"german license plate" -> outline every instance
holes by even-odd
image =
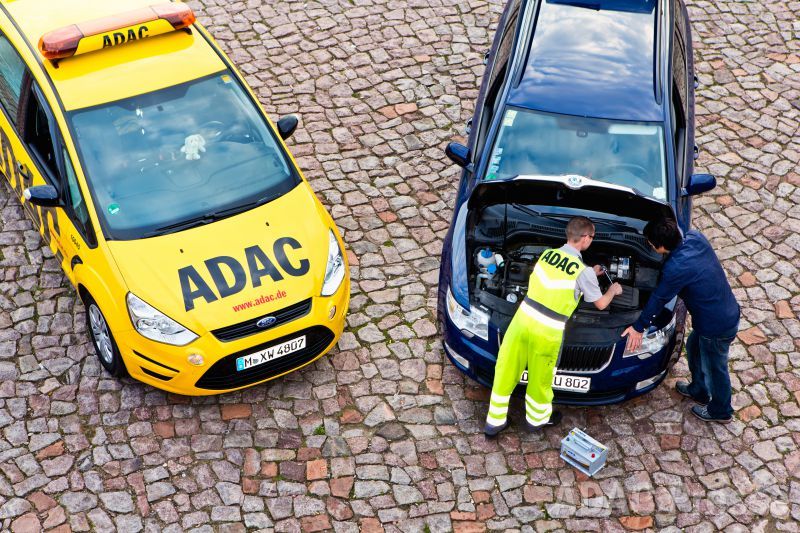
[[[306,336],[304,335],[254,353],[242,356],[236,359],[236,371],[242,371],[269,362],[302,349],[306,346]]]
[[[555,374],[553,380],[552,387],[556,390],[561,390],[577,392],[587,392],[590,390],[591,382],[591,378],[587,377],[573,376],[561,374]],[[522,384],[527,384],[528,380],[528,371],[525,369],[519,382]]]

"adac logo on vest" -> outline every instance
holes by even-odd
[[[558,251],[552,250],[548,250],[541,256],[540,260],[545,262],[550,265],[563,271],[569,275],[575,275],[580,270],[581,265],[575,261],[571,261],[569,257],[561,255]]]
[[[304,275],[310,270],[310,261],[305,258],[300,259],[295,266],[287,256],[286,247],[299,251],[302,247],[298,241],[290,237],[283,237],[276,240],[273,245],[273,256],[280,270],[261,247],[257,245],[244,248],[245,266],[232,256],[218,256],[203,261],[220,297],[218,297],[195,267],[191,265],[178,270],[178,274],[186,312],[195,308],[195,300],[202,298],[208,303],[236,294],[245,289],[249,275],[252,287],[262,286],[262,277],[270,277],[275,283],[284,279],[281,269],[286,275],[298,277]],[[229,276],[223,273],[223,266]],[[234,282],[229,283],[230,276]]]

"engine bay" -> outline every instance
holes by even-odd
[[[474,284],[475,294],[486,292],[511,304],[519,302],[527,293],[530,276],[541,254],[551,246],[544,244],[524,244],[504,249],[485,247],[476,250],[474,260],[475,268]],[[623,288],[623,293],[615,298],[610,305],[611,309],[628,310],[639,309],[656,285],[658,278],[658,269],[646,266],[633,255],[620,255],[613,250],[603,250],[603,245],[597,245],[597,251],[587,250],[582,254],[584,262],[588,265],[601,265],[605,271],[598,279],[601,291],[605,292],[613,282],[619,282]]]

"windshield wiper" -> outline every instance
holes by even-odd
[[[278,194],[264,196],[253,202],[243,204],[229,208],[213,212],[210,216],[214,217],[214,220],[218,220],[237,214],[241,213],[260,206],[273,200],[279,196]]]
[[[144,238],[171,233],[177,231],[191,228],[207,224],[215,220],[213,216],[205,214],[200,216],[195,217],[172,224],[159,227],[143,235]]]
[[[275,194],[262,197],[255,201],[220,210],[207,214],[205,214],[172,224],[159,227],[143,235],[144,238],[171,233],[203,225],[229,217],[255,208],[277,198],[280,194]]]

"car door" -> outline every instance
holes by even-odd
[[[28,168],[31,173],[42,177],[42,182],[53,186],[58,190],[61,203],[60,207],[48,213],[56,223],[49,226],[52,238],[58,249],[64,271],[71,282],[75,283],[74,268],[83,261],[81,254],[85,256],[88,250],[97,246],[96,236],[91,221],[87,204],[55,117],[55,110],[50,106],[41,89],[33,79],[27,84],[23,81],[22,108],[20,112],[20,125],[19,132],[27,157],[30,161]]]
[[[32,82],[32,75],[26,64],[6,35],[0,33],[0,105],[2,112],[0,118],[0,170],[9,182],[15,194],[21,202],[25,211],[37,227],[43,238],[61,262],[64,254],[58,243],[60,236],[59,220],[55,208],[34,206],[24,198],[24,190],[34,185],[54,184],[52,180],[48,180],[39,172],[22,140],[19,132],[25,120],[26,101]]]
[[[477,157],[479,157],[485,144],[487,134],[498,105],[498,98],[507,73],[514,45],[514,38],[516,34],[516,29],[520,13],[521,0],[511,0],[507,6],[505,15],[499,24],[496,44],[492,54],[482,89],[482,93],[476,115],[474,142],[471,148]]]
[[[467,172],[463,173],[459,187],[458,196],[462,202],[466,199],[466,194],[471,191],[477,180],[475,173],[478,169],[477,165],[481,159],[493,118],[500,103],[498,98],[502,91],[503,84],[506,79],[514,46],[514,40],[521,10],[522,0],[511,0],[507,5],[502,18],[499,23],[497,33],[489,59],[477,103],[476,111],[472,120],[469,144],[471,159],[475,165],[472,175]]]
[[[693,109],[693,81],[687,59],[686,39],[687,35],[687,21],[685,17],[685,10],[681,2],[676,2],[674,16],[675,22],[672,34],[672,48],[671,105],[672,131],[679,215],[688,223],[691,216],[691,198],[680,194],[681,189],[686,186],[693,169],[693,122],[694,116]]]
[[[53,112],[32,73],[8,37],[0,32],[0,115],[0,170],[5,175],[27,214],[37,227],[42,237],[62,266],[68,278],[74,283],[73,269],[80,257],[81,249],[95,247],[96,240],[84,198],[59,132]],[[63,205],[59,208],[36,206],[25,199],[24,192],[27,188],[39,185],[52,185],[59,193]]]

